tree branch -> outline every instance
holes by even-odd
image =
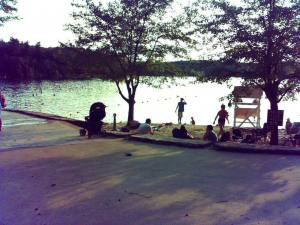
[[[283,99],[286,94],[294,88],[294,85],[290,85],[290,86],[286,88],[286,89],[279,97],[277,101],[278,103]]]
[[[123,93],[122,92],[122,91],[119,85],[120,85],[120,81],[115,81],[116,85],[118,89],[118,91],[122,98],[127,102],[129,102],[129,99],[125,97]]]

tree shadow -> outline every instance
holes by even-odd
[[[2,206],[10,200],[10,196],[15,195],[15,204],[26,206],[17,217],[13,215],[0,217],[0,221],[9,221],[16,222],[10,224],[39,224],[43,222],[54,224],[148,224],[217,224],[252,224],[261,220],[269,224],[279,217],[279,211],[289,212],[284,218],[294,211],[296,199],[299,191],[298,176],[300,169],[300,163],[296,156],[258,155],[217,152],[210,150],[185,150],[175,147],[170,148],[166,147],[133,142],[106,139],[93,141],[94,146],[99,146],[97,150],[89,148],[86,142],[62,156],[48,157],[39,157],[34,160],[12,163],[1,167],[0,177],[3,177],[0,187],[1,192],[5,194],[1,208],[6,212],[15,210],[13,206],[7,207]]]

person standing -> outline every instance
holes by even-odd
[[[7,106],[7,103],[4,95],[0,90],[0,131],[2,131],[2,121],[1,110]]]
[[[181,122],[183,115],[184,110],[184,106],[187,104],[183,98],[182,99],[181,97],[180,102],[179,101],[175,110],[175,113],[178,109],[178,124],[181,124]]]
[[[221,105],[221,109],[217,114],[213,123],[214,125],[216,120],[218,117],[218,125],[220,129],[218,136],[219,134],[219,136],[223,135],[224,131],[225,123],[226,119],[229,124],[228,115],[229,117],[229,115],[225,108],[225,106],[224,104]]]

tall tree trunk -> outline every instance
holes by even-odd
[[[135,101],[135,97],[136,96],[132,95],[129,97],[128,106],[129,106],[128,115],[127,126],[129,122],[133,120],[134,120],[134,109]]]
[[[274,116],[276,117],[274,118],[273,119],[274,124],[271,128],[271,137],[270,144],[273,145],[278,145],[278,116]],[[271,108],[271,111],[276,112],[277,112],[275,115],[277,114],[278,115],[278,107],[277,98],[276,98],[272,97],[274,98],[269,99]]]

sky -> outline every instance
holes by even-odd
[[[44,47],[54,47],[59,46],[59,42],[65,43],[69,41],[73,41],[75,38],[71,32],[64,29],[64,26],[72,20],[70,15],[72,12],[71,0],[19,0],[16,6],[18,10],[17,15],[22,19],[4,23],[4,27],[0,27],[0,38],[7,42],[12,37],[24,42],[28,41],[30,45],[35,45],[38,41]],[[205,45],[207,46],[201,46],[201,49],[194,50],[190,50],[189,56],[194,59],[201,59],[204,55],[208,56],[211,52],[213,56],[216,52],[211,46]],[[173,56],[168,56],[165,60],[170,61],[175,60]],[[191,0],[187,1],[184,1],[184,5],[190,4]],[[108,0],[101,0],[102,3],[108,2]],[[181,0],[178,3],[183,4]]]
[[[0,38],[6,41],[13,37],[18,39],[22,41],[27,41],[31,44],[35,44],[39,41],[43,47],[51,47],[58,46],[59,42],[65,42],[74,38],[70,31],[65,31],[63,26],[71,20],[70,13],[72,12],[71,1],[73,0],[19,0],[16,6],[18,10],[18,16],[22,19],[17,21],[12,21],[5,23],[3,27],[0,27]]]
[[[30,45],[35,45],[38,41],[44,47],[54,47],[59,46],[59,42],[65,43],[75,39],[74,35],[69,31],[64,30],[65,25],[72,20],[70,15],[72,12],[71,0],[18,0],[16,7],[18,10],[17,15],[22,19],[4,23],[4,27],[0,27],[0,38],[7,42],[11,37],[16,38],[23,42],[28,41]],[[197,53],[192,53],[194,57],[198,58]],[[108,0],[101,0],[102,3],[108,2]],[[168,60],[172,60],[174,59],[171,55]]]

